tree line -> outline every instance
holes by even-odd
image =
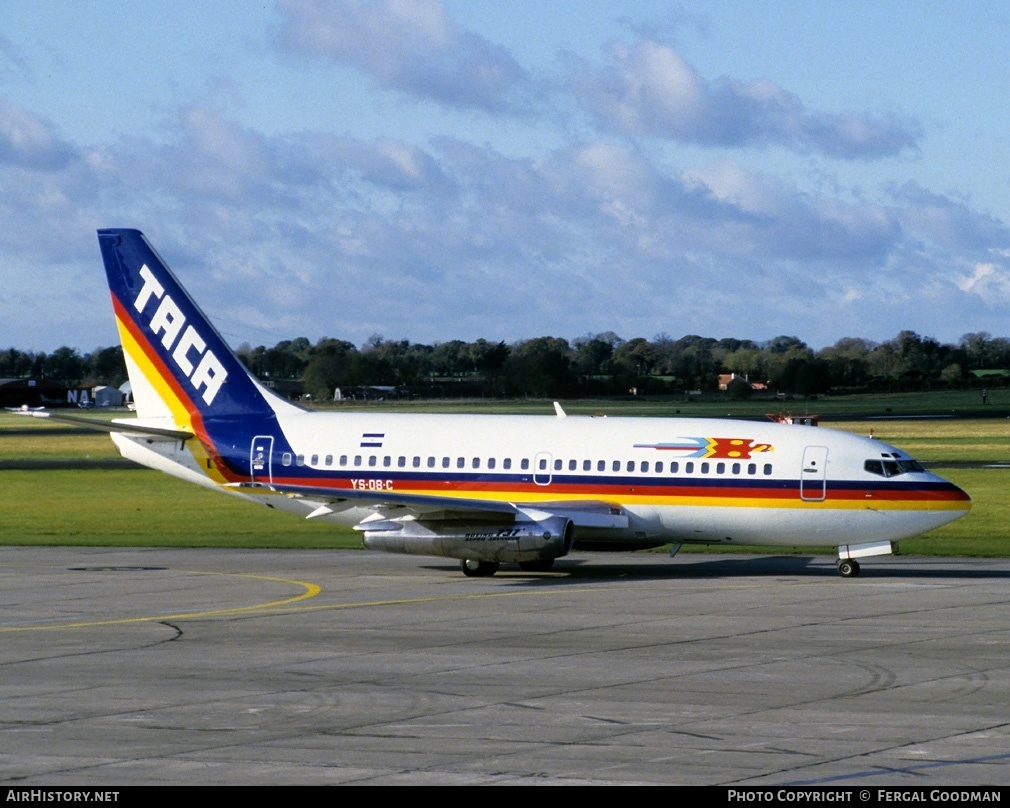
[[[256,376],[286,392],[302,392],[319,401],[332,399],[338,387],[347,395],[367,395],[382,387],[389,394],[423,397],[468,396],[505,397],[572,397],[628,394],[662,394],[717,390],[720,374],[736,374],[739,381],[730,387],[729,395],[750,396],[754,382],[773,392],[802,396],[827,393],[954,388],[975,385],[995,386],[1009,382],[1010,340],[983,332],[965,334],[955,346],[906,330],[883,343],[849,337],[817,352],[794,336],[782,336],[763,342],[730,338],[719,339],[690,335],[675,339],[665,335],[624,340],[612,332],[589,334],[571,341],[556,337],[541,337],[512,343],[456,340],[428,345],[373,336],[360,348],[345,340],[325,338],[313,344],[306,337],[282,341],[271,347],[243,344],[236,353]],[[73,386],[120,385],[127,377],[121,348],[117,346],[82,355],[66,346],[50,354],[26,352],[11,348],[0,354],[0,378],[41,378]]]

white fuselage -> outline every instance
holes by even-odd
[[[888,476],[866,470],[875,463],[909,464],[909,455],[879,441],[820,427],[712,419],[390,414],[306,412],[286,415],[279,423],[290,450],[276,452],[272,435],[258,436],[260,445],[230,447],[237,465],[248,465],[250,481],[264,488],[242,487],[241,493],[276,507],[353,526],[389,507],[383,500],[400,495],[523,504],[601,502],[620,506],[627,515],[626,526],[603,528],[576,524],[576,542],[619,542],[634,546],[678,542],[786,545],[832,545],[879,540],[896,541],[923,533],[959,517],[971,506],[967,496],[936,475],[917,468]],[[194,481],[228,488],[228,481],[212,482],[191,453],[177,444],[118,436],[117,444],[133,459]],[[320,488],[358,492],[338,505],[318,494]],[[282,496],[269,488],[303,485],[312,491],[299,496]]]

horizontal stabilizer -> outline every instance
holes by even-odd
[[[115,433],[136,434],[173,440],[185,441],[194,437],[194,433],[188,431],[159,427],[155,427],[132,423],[127,421],[108,421],[88,418],[47,411],[29,411],[15,413],[41,418],[70,423],[106,433]]]

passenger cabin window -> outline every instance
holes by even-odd
[[[511,469],[511,466],[512,462],[510,458],[506,458],[504,459],[503,460],[503,467],[506,471],[507,470]]]
[[[529,468],[529,459],[527,458],[523,458],[521,462],[521,469],[524,470],[528,470]]]

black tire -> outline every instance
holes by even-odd
[[[843,577],[849,578],[858,576],[860,571],[860,566],[857,561],[850,559],[843,559],[838,561],[838,572]]]
[[[489,577],[494,575],[498,570],[500,565],[496,562],[487,562],[470,559],[465,559],[460,562],[462,572],[468,577]]]
[[[520,569],[527,572],[545,572],[550,570],[553,566],[555,559],[537,559],[539,560],[531,561],[519,562]]]

